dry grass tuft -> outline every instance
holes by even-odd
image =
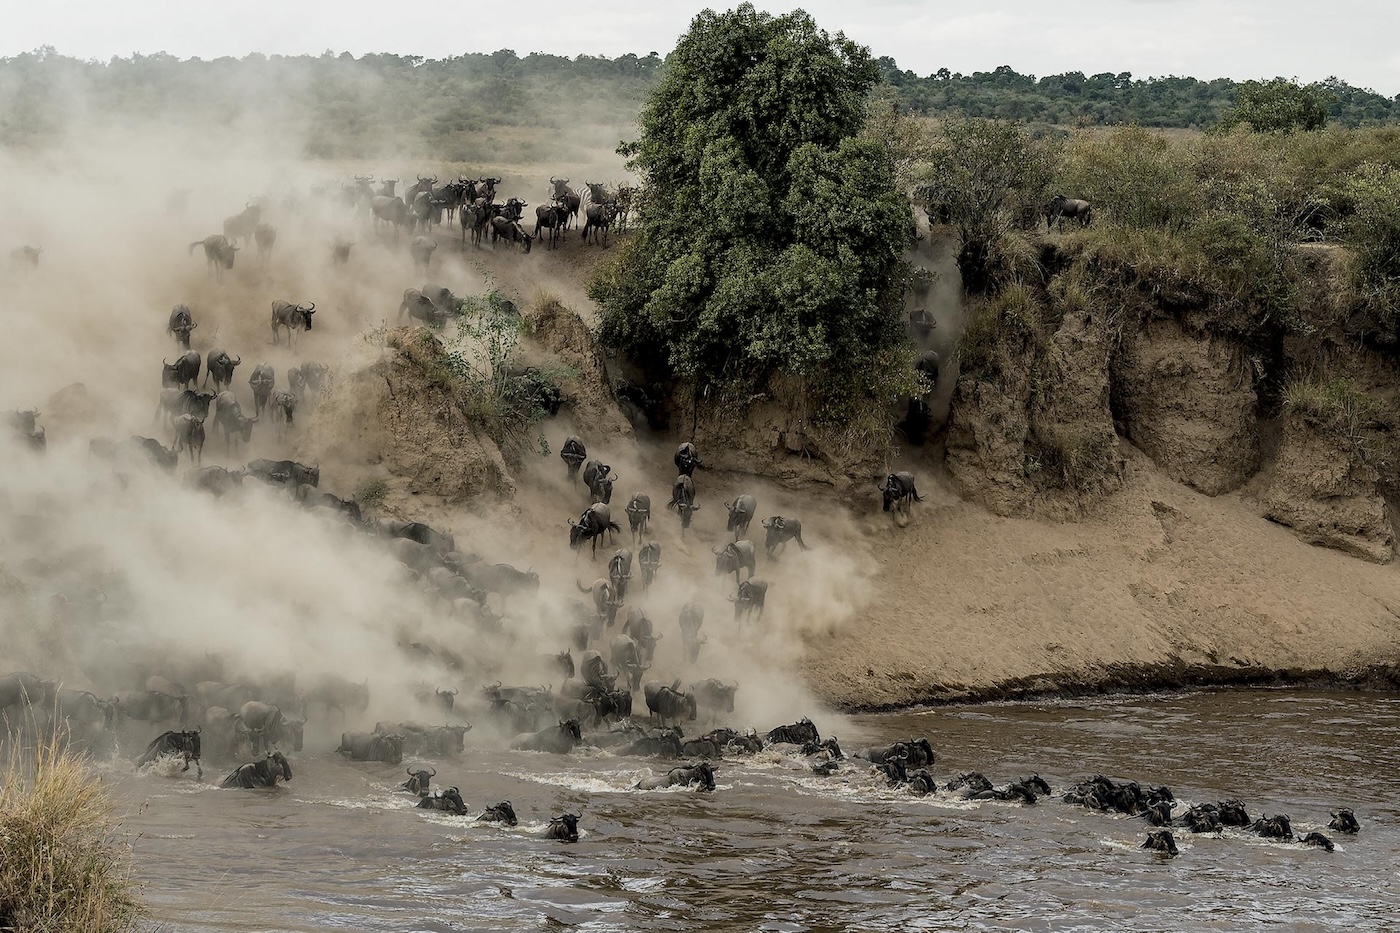
[[[35,752],[12,748],[0,778],[0,930],[53,933],[122,933],[135,929],[141,910],[135,898],[126,851],[113,838],[115,827],[109,795],[78,754],[66,749],[57,736],[42,744]]]

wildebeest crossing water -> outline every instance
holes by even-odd
[[[1199,835],[1171,826],[1177,858],[1140,848],[1154,828],[1141,818],[1093,812],[1050,797],[1031,805],[891,789],[862,762],[848,760],[828,778],[793,768],[770,753],[719,762],[713,793],[689,788],[635,789],[680,764],[584,751],[565,756],[471,749],[457,762],[437,761],[438,783],[459,787],[468,815],[424,809],[403,788],[402,766],[350,763],[325,754],[296,757],[296,779],[272,792],[218,791],[208,785],[118,776],[132,811],[127,824],[156,916],[189,931],[357,929],[367,931],[490,929],[504,931],[576,926],[599,930],[1130,929],[1255,930],[1263,916],[1287,929],[1382,929],[1393,916],[1392,867],[1400,856],[1400,810],[1393,793],[1400,696],[1257,691],[1032,705],[1012,703],[816,721],[822,733],[837,732],[848,751],[918,735],[931,737],[940,787],[958,773],[979,769],[997,785],[1036,771],[1059,793],[1095,772],[1173,787],[1178,818],[1194,803],[1237,797],[1256,815],[1287,813],[1298,841],[1313,830],[1328,834],[1336,851],[1265,839],[1240,828]],[[551,818],[582,813],[574,847],[543,839]],[[1338,805],[1353,807],[1361,827],[1355,836],[1326,828]],[[511,801],[518,825],[476,819],[503,799]],[[211,897],[210,877],[257,897]]]

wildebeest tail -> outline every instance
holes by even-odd
[[[188,254],[192,255],[195,248],[204,244],[202,240],[196,240],[189,245],[188,250]]]

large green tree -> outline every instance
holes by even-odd
[[[1277,79],[1268,82],[1248,81],[1241,84],[1234,107],[1227,111],[1219,126],[1227,129],[1244,123],[1257,132],[1290,132],[1296,130],[1316,130],[1326,126],[1330,94],[1325,90],[1312,85],[1306,87],[1284,79]]]
[[[594,281],[590,292],[603,308],[603,340],[691,385],[697,392],[749,397],[790,376],[814,412],[841,422],[860,404],[892,394],[903,333],[899,310],[911,216],[907,200],[897,188],[890,155],[878,141],[861,137],[867,93],[879,82],[879,71],[866,48],[820,30],[804,11],[774,17],[746,3],[728,13],[705,12],[696,17],[667,64],[640,117],[641,139],[625,148],[644,184],[642,219],[635,237]]]

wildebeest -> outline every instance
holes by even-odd
[[[253,237],[261,217],[262,207],[258,199],[250,199],[240,213],[227,218],[223,221],[223,234],[231,241],[244,240],[246,246],[246,241]]]
[[[455,815],[465,816],[469,811],[457,787],[451,787],[434,796],[422,796],[416,806],[421,809],[430,809],[442,811]]]
[[[899,513],[907,515],[912,501],[923,501],[924,497],[919,495],[915,486],[915,478],[911,472],[903,471],[887,475],[883,483],[877,485],[883,496],[883,511],[888,512],[893,508]]]
[[[919,308],[909,313],[909,327],[920,337],[926,340],[937,325],[936,320],[929,314],[925,308]]]
[[[582,234],[585,243],[591,239],[595,242],[599,242],[599,234],[601,231],[601,245],[606,248],[608,236],[611,225],[618,213],[616,206],[610,203],[591,204],[585,211],[585,222]]]
[[[278,706],[250,699],[239,708],[238,718],[250,738],[253,754],[257,754],[260,748],[264,751],[269,751],[273,745],[289,740],[295,751],[301,751],[303,743],[303,722],[284,715]]]
[[[697,707],[723,713],[733,713],[735,696],[738,688],[738,683],[727,683],[715,678],[710,678],[689,685],[689,691],[696,699]]]
[[[592,543],[592,556],[596,557],[597,540],[607,532],[617,533],[621,527],[610,519],[610,511],[606,503],[596,502],[583,512],[578,520],[569,520],[570,532],[570,548],[576,551],[580,550],[585,543]]]
[[[689,787],[694,786],[701,791],[715,791],[714,769],[708,761],[701,761],[691,765],[674,768],[663,774],[658,774],[640,781],[635,785],[635,789],[648,790],[660,789],[675,786]]]
[[[100,698],[88,691],[61,688],[56,690],[54,703],[57,716],[66,722],[75,738],[88,739],[111,728],[115,721],[115,704],[113,700]]]
[[[455,538],[449,533],[437,531],[425,523],[409,521],[385,520],[379,523],[378,527],[381,532],[391,537],[405,538],[432,547],[442,554],[455,552]]]
[[[575,479],[581,465],[587,457],[586,448],[581,440],[576,436],[570,436],[565,441],[560,450],[560,456],[566,463],[568,470],[568,477],[571,481]]]
[[[557,725],[545,729],[537,733],[519,736],[512,743],[512,749],[538,751],[556,754],[568,754],[581,740],[581,731],[578,719],[560,720]]]
[[[520,594],[531,595],[538,593],[540,584],[539,574],[531,570],[521,571],[511,565],[503,563],[490,564],[478,561],[467,564],[461,568],[461,574],[475,587],[486,593],[496,593],[501,596],[503,608],[508,597]]]
[[[576,580],[576,587],[582,592],[588,593],[592,596],[597,621],[609,627],[615,625],[617,610],[623,604],[612,583],[606,579],[598,578],[590,587],[584,587]]]
[[[399,235],[399,231],[407,223],[409,216],[409,207],[403,198],[384,195],[379,195],[371,198],[370,202],[372,217],[377,228],[380,222],[390,224],[394,229],[395,239]]]
[[[496,822],[502,822],[509,826],[516,826],[518,822],[517,817],[510,801],[503,801],[485,809],[476,819],[477,821]]]
[[[186,305],[181,304],[174,306],[169,317],[167,330],[185,350],[190,350],[190,332],[197,327],[197,323],[193,321],[191,311]]]
[[[1160,852],[1168,857],[1178,857],[1179,852],[1172,833],[1168,830],[1163,829],[1149,832],[1145,840],[1139,848]]]
[[[315,303],[294,304],[279,299],[273,301],[271,307],[271,327],[274,343],[278,345],[280,330],[285,328],[288,336],[288,346],[294,346],[294,337],[298,331],[309,331],[312,327],[312,317],[315,311]]]
[[[192,464],[199,465],[202,460],[202,450],[205,440],[204,418],[200,418],[187,414],[183,414],[174,419],[175,435],[175,442],[174,449],[178,452],[187,450]]]
[[[44,247],[35,247],[26,245],[11,250],[10,259],[13,266],[27,265],[31,268],[37,268]]]
[[[564,814],[557,817],[553,817],[545,829],[544,834],[545,838],[553,840],[575,843],[579,840],[578,826],[579,816],[572,814]]]
[[[626,548],[619,548],[609,560],[608,565],[608,578],[613,587],[616,599],[620,604],[626,600],[626,593],[631,574],[633,559],[632,552]]]
[[[550,249],[557,248],[561,232],[567,222],[568,212],[561,206],[556,204],[536,206],[536,223],[533,234],[537,240],[540,236],[542,229],[547,229],[549,233],[548,245]]]
[[[736,497],[733,501],[723,503],[728,511],[727,530],[733,531],[736,542],[742,537],[747,535],[748,528],[756,512],[756,502],[753,496],[745,494]]]
[[[721,549],[711,548],[716,557],[715,570],[716,575],[735,574],[736,586],[740,581],[739,570],[746,569],[751,580],[756,570],[756,556],[753,542],[746,540],[738,540],[727,544]]]
[[[181,757],[184,761],[183,771],[188,771],[191,761],[196,765],[198,778],[202,780],[200,729],[190,731],[166,731],[150,742],[143,754],[136,759],[135,764],[139,769],[161,757]]]
[[[639,554],[639,561],[642,570],[644,593],[648,590],[654,581],[661,562],[661,549],[659,543],[655,541],[650,541],[642,545]]]
[[[257,224],[252,235],[258,251],[260,264],[266,267],[270,259],[271,252],[275,244],[278,232],[276,227],[266,222]]]
[[[1355,834],[1359,832],[1359,824],[1353,811],[1347,808],[1342,808],[1330,812],[1332,818],[1327,827],[1338,832],[1350,834]]]
[[[583,655],[580,666],[582,684],[594,689],[604,691],[610,691],[614,689],[617,674],[610,673],[604,660],[599,652],[595,650],[589,650]]]
[[[644,696],[650,715],[659,718],[664,725],[669,720],[675,722],[682,718],[691,721],[696,720],[697,710],[695,695],[689,693],[684,693],[679,690],[679,681],[669,686],[656,681],[650,681],[643,688]]]
[[[760,522],[766,530],[765,549],[770,558],[775,559],[780,555],[785,548],[788,541],[795,540],[803,551],[808,549],[802,538],[802,525],[800,520],[778,516],[773,516]]]
[[[400,786],[409,792],[421,797],[428,795],[431,778],[436,775],[435,769],[419,769],[407,768],[409,779]]]
[[[1261,817],[1255,821],[1251,828],[1256,834],[1262,837],[1287,841],[1292,841],[1294,837],[1291,828],[1291,822],[1288,816],[1283,814]]]
[[[581,199],[578,193],[569,186],[570,179],[566,178],[560,179],[551,176],[550,183],[552,188],[550,197],[564,213],[565,225],[571,219],[576,223],[581,204]]]
[[[688,475],[682,474],[677,476],[672,488],[672,496],[666,508],[678,512],[681,520],[682,537],[689,527],[693,513],[701,507],[695,504],[695,489],[693,479]]]
[[[416,268],[424,272],[428,271],[433,254],[437,247],[436,241],[426,236],[416,236],[409,245],[409,251]]]
[[[766,594],[769,586],[767,582],[751,577],[739,584],[736,596],[727,597],[734,603],[735,620],[747,622],[754,612],[757,611],[757,620],[761,621],[766,599]]]
[[[634,493],[629,499],[626,508],[630,530],[633,537],[634,543],[642,540],[647,531],[650,517],[650,497],[641,493]]]
[[[167,387],[174,387],[195,389],[202,363],[199,353],[191,350],[183,354],[173,363],[163,360],[162,386]]]
[[[1322,833],[1315,831],[1310,831],[1301,839],[1301,844],[1304,846],[1321,848],[1330,853],[1334,851],[1335,847],[1333,842]]]
[[[642,673],[649,668],[643,663],[640,650],[636,642],[626,634],[618,634],[611,643],[612,663],[622,674],[626,675],[631,692],[636,690],[640,687]]]
[[[0,676],[0,716],[7,715],[7,710],[43,709],[52,707],[55,701],[57,684],[26,672],[16,672]]]
[[[691,442],[684,442],[678,446],[673,459],[679,475],[692,476],[695,469],[703,464],[699,456],[697,446]]]
[[[518,221],[499,216],[490,219],[491,238],[493,250],[497,241],[503,239],[513,246],[518,244],[526,254],[530,253],[534,237],[525,231]]]
[[[275,371],[271,364],[261,363],[256,365],[250,377],[249,381],[253,394],[255,406],[255,415],[261,416],[268,403],[276,384]]]
[[[812,721],[808,717],[804,717],[796,723],[775,727],[766,734],[767,741],[775,744],[780,743],[802,745],[819,741],[820,737],[817,729]]]
[[[228,775],[220,785],[224,788],[272,788],[280,781],[290,781],[293,775],[290,764],[281,752],[270,752],[263,759],[240,766]]]
[[[684,604],[681,609],[679,621],[687,663],[695,663],[698,658],[699,649],[704,640],[700,637],[699,633],[704,617],[704,607],[696,601],[691,601]]]
[[[1092,216],[1092,210],[1089,202],[1081,199],[1073,199],[1057,194],[1052,199],[1046,211],[1047,229],[1054,229],[1058,225],[1059,230],[1063,232],[1063,222],[1066,217],[1076,221],[1083,227],[1089,226]]]
[[[590,460],[583,466],[583,482],[587,485],[593,501],[609,504],[616,476],[612,475],[610,466],[598,460]]]
[[[398,313],[400,324],[406,312],[410,319],[420,321],[429,327],[435,329],[441,327],[447,317],[441,313],[434,303],[419,290],[410,288],[404,291]]]
[[[234,368],[241,364],[241,357],[232,358],[222,349],[216,348],[208,352],[206,363],[205,386],[213,379],[216,393],[231,386]]]
[[[226,442],[226,453],[231,451],[231,446],[235,438],[245,443],[251,440],[252,425],[259,420],[256,416],[250,418],[243,415],[241,407],[231,391],[221,391],[216,400],[217,406],[215,418],[216,425],[224,430]]]
[[[139,447],[152,463],[169,472],[173,472],[178,464],[178,452],[164,446],[157,440],[153,438],[134,436],[128,442],[135,447]]]
[[[298,399],[291,392],[281,391],[273,394],[270,404],[272,419],[277,428],[277,435],[279,440],[283,439],[288,428],[294,427],[294,417]]]
[[[264,459],[259,459],[247,463],[248,472],[269,484],[288,486],[293,490],[304,484],[319,488],[319,467],[314,465],[309,467],[290,460],[275,461]]]
[[[340,745],[335,751],[354,761],[375,761],[398,765],[402,761],[405,736],[401,734],[386,734],[359,732],[342,733]]]
[[[333,242],[332,247],[332,261],[334,265],[343,265],[349,261],[350,251],[354,244],[353,241],[346,241],[337,237]]]
[[[192,254],[194,249],[199,246],[203,247],[209,273],[213,275],[217,281],[222,282],[223,271],[232,269],[239,248],[231,243],[225,236],[216,234],[190,243],[188,252]]]

